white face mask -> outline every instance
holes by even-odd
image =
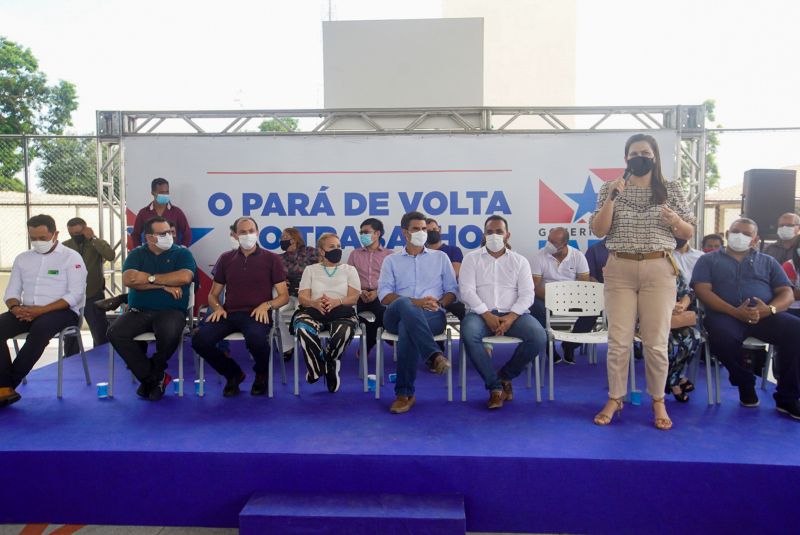
[[[258,238],[257,234],[253,233],[252,234],[238,235],[238,241],[241,246],[244,250],[248,250],[252,248],[256,245]]]
[[[795,226],[782,226],[777,229],[777,235],[780,240],[788,241],[794,238],[795,234]]]
[[[157,240],[156,245],[159,249],[163,250],[167,250],[171,248],[173,244],[173,238],[171,234],[167,234],[163,236],[157,236]]]
[[[555,245],[548,241],[544,246],[544,250],[547,254],[554,255],[556,254],[558,250]]]
[[[234,237],[230,236],[229,237],[231,250],[236,250],[239,248],[240,244],[238,239]]]
[[[733,251],[738,252],[743,252],[748,250],[751,246],[752,238],[742,233],[728,233],[728,245]]]
[[[485,235],[486,241],[486,246],[488,250],[495,253],[500,251],[505,248],[505,241],[503,235],[495,234]]]
[[[43,254],[48,253],[53,246],[53,241],[51,240],[49,241],[31,241],[31,245],[32,249],[38,253]]]
[[[412,245],[418,247],[424,246],[427,240],[427,231],[422,230],[412,233],[411,234],[411,241],[410,239]]]

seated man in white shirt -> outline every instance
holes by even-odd
[[[19,401],[21,397],[15,390],[37,362],[52,337],[66,327],[77,325],[80,316],[79,312],[85,301],[87,270],[80,254],[64,246],[57,241],[58,234],[54,219],[47,215],[37,215],[29,219],[27,223],[32,250],[24,252],[16,257],[4,298],[9,311],[0,315],[0,408]],[[30,334],[12,363],[7,341],[22,333]]]
[[[550,282],[565,281],[590,281],[588,262],[582,252],[568,245],[569,233],[565,227],[557,227],[550,230],[545,247],[537,252],[532,259],[531,266],[535,288],[535,300],[530,310],[534,317],[544,326],[546,321],[545,298],[546,284]],[[596,321],[595,317],[579,317],[573,327],[572,333],[590,332]],[[574,351],[579,345],[574,343],[563,342],[564,361],[570,364],[574,364]],[[554,349],[554,362],[561,362],[561,357]]]
[[[467,254],[462,263],[459,281],[459,289],[462,301],[471,309],[462,322],[461,337],[469,358],[482,377],[489,392],[488,409],[502,408],[504,401],[513,400],[512,381],[536,355],[543,351],[548,338],[542,325],[529,314],[528,310],[534,298],[530,264],[523,256],[508,249],[509,232],[507,222],[502,216],[493,215],[486,219],[484,227],[484,247]],[[497,373],[482,341],[483,337],[504,335],[522,339],[510,359]]]

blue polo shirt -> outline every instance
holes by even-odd
[[[693,271],[691,283],[692,287],[698,283],[710,283],[714,293],[730,305],[737,307],[752,297],[757,297],[768,304],[774,297],[774,289],[791,285],[784,271],[775,259],[768,255],[753,250],[740,262],[728,254],[724,248],[714,252],[705,254],[698,259]],[[708,309],[709,314],[714,312]]]
[[[132,269],[152,274],[159,274],[168,273],[184,269],[190,270],[194,276],[196,272],[196,263],[189,249],[175,245],[168,250],[156,255],[145,244],[130,251],[123,265],[123,272]],[[183,293],[181,298],[176,300],[168,293],[161,289],[143,290],[129,289],[128,302],[130,307],[142,310],[166,310],[171,309],[186,310],[188,306],[190,283],[182,286]]]

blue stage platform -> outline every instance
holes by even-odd
[[[97,400],[95,387],[83,383],[79,358],[65,361],[64,399],[56,399],[55,365],[36,370],[21,389],[23,401],[0,411],[0,474],[0,524],[37,522],[235,527],[244,504],[255,493],[463,494],[468,531],[604,533],[797,533],[800,522],[796,493],[800,485],[800,424],[776,413],[771,396],[760,391],[763,405],[757,409],[740,408],[735,390],[724,381],[722,406],[708,407],[702,370],[690,403],[667,402],[676,427],[668,433],[653,429],[650,405],[626,408],[610,427],[594,426],[591,419],[606,399],[604,350],[596,367],[579,356],[577,366],[556,365],[556,400],[536,404],[533,391],[515,381],[515,399],[498,412],[485,409],[486,395],[475,371],[469,372],[469,402],[447,402],[444,378],[419,371],[417,404],[408,415],[390,415],[387,409],[393,397],[389,383],[380,402],[360,390],[353,345],[346,354],[341,392],[329,395],[323,384],[302,385],[299,399],[277,378],[274,399],[250,397],[251,371],[241,397],[225,400],[215,379],[209,372],[206,398],[197,398],[189,387],[183,399],[171,392],[158,404],[138,399],[119,359],[114,400]],[[103,347],[89,353],[93,382],[107,381],[107,349]],[[186,348],[187,386],[194,380],[190,347]],[[497,347],[498,359],[505,359],[510,349]],[[637,362],[639,381],[643,380],[643,364]],[[236,356],[248,368],[246,355]]]

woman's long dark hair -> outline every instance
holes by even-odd
[[[656,205],[666,203],[667,199],[667,194],[666,183],[661,170],[661,160],[660,151],[657,142],[654,137],[646,134],[635,134],[628,139],[625,144],[624,157],[627,162],[629,149],[632,144],[643,141],[649,144],[655,157],[651,178],[651,202]]]

